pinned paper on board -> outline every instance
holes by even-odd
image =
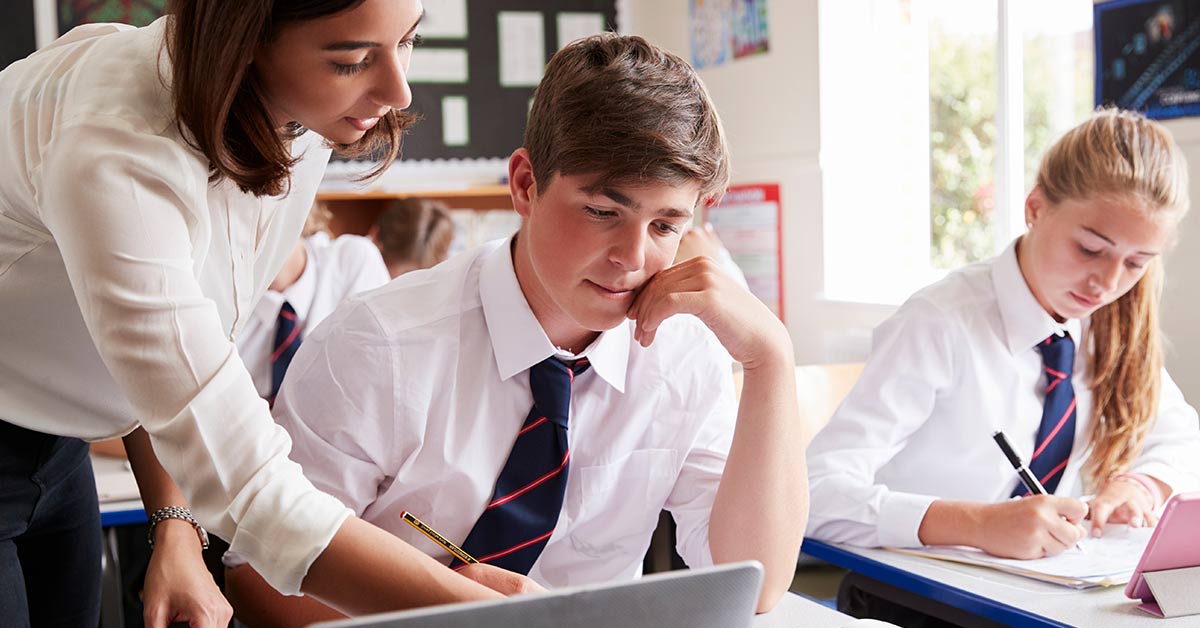
[[[430,39],[465,39],[468,35],[468,25],[467,0],[423,0],[423,6],[425,13],[418,31],[423,38]]]
[[[447,146],[465,146],[469,144],[468,104],[466,96],[447,96],[442,99],[443,143]]]
[[[572,41],[600,33],[605,31],[605,19],[603,13],[593,12],[561,12],[556,15],[557,38],[557,47],[560,49]]]
[[[540,81],[546,61],[545,48],[544,18],[542,12],[530,11],[502,11],[498,13],[499,83],[505,87],[536,87]]]
[[[468,55],[466,50],[450,48],[418,48],[413,50],[407,77],[408,82],[414,84],[462,84],[467,83],[469,78]]]

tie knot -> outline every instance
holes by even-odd
[[[571,387],[575,376],[587,370],[590,364],[585,357],[572,363],[568,363],[551,356],[530,368],[530,385],[535,407],[546,417],[562,426],[566,427],[569,411]]]
[[[1036,346],[1042,355],[1044,364],[1048,368],[1070,376],[1072,372],[1075,359],[1075,344],[1069,334],[1064,332],[1063,336],[1051,335]]]

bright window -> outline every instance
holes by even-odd
[[[1092,107],[1091,1],[1079,0],[824,0],[821,5],[821,161],[824,178],[825,297],[838,300],[895,304],[952,268],[991,257],[1021,231],[1024,196],[1033,183],[1040,154],[1055,138],[1087,116]]]

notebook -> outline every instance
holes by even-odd
[[[651,575],[631,581],[560,589],[548,592],[494,600],[446,605],[314,624],[311,628],[454,628],[474,626],[493,628],[661,628],[665,626],[687,626],[691,628],[749,628],[754,618],[763,576],[761,564],[752,561]]]
[[[886,548],[900,553],[986,567],[1077,589],[1123,585],[1130,581],[1139,559],[1148,543],[1154,528],[1132,528],[1123,524],[1105,525],[1104,535],[1099,538],[1088,537],[1079,542],[1083,550],[1072,548],[1056,556],[1029,560],[1009,559],[993,556],[975,548],[952,546],[927,547],[918,549]]]

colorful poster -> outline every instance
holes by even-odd
[[[81,24],[105,22],[117,22],[141,26],[145,26],[164,14],[167,0],[57,0],[58,29],[62,34]]]
[[[705,219],[710,223],[736,263],[745,274],[750,291],[782,319],[784,314],[783,302],[782,239],[782,214],[778,184],[751,184],[730,187],[719,205],[707,209]]]
[[[769,51],[769,34],[766,0],[691,0],[689,8],[689,30],[693,66],[699,69],[718,66],[740,58]]]

